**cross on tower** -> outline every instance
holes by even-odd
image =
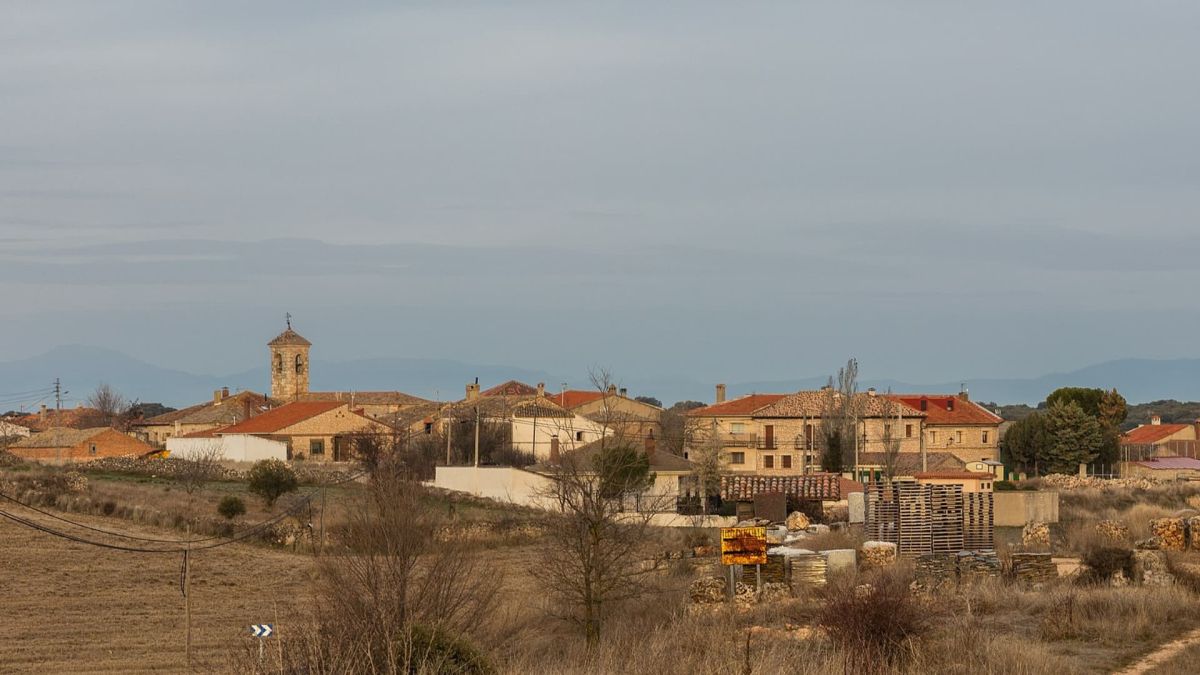
[[[292,328],[291,323],[291,316],[290,311],[289,313],[285,313],[285,318],[287,326],[289,330]]]

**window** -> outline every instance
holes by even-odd
[[[577,431],[575,434],[575,440],[578,441],[583,441],[584,433],[583,431]]]
[[[94,455],[97,454],[97,447],[95,444],[91,444],[90,447],[90,454]]]
[[[781,468],[786,469],[792,469],[792,455],[781,455]]]
[[[303,361],[301,355],[296,355],[295,360],[295,371],[298,375],[303,372]]]
[[[763,455],[763,468],[770,469],[774,468],[774,455]]]
[[[424,433],[428,435],[432,435],[433,431],[433,422],[424,422]]]
[[[310,442],[310,455],[324,455],[324,439],[312,439]]]
[[[745,464],[745,452],[731,452],[730,455],[730,464]]]
[[[892,433],[892,424],[888,423],[884,423],[884,429],[883,433],[885,437],[890,437]]]
[[[986,445],[989,441],[989,434],[987,430],[983,430],[981,433],[981,442]]]
[[[913,424],[905,424],[905,438],[913,438]]]
[[[930,440],[931,444],[936,444],[937,440],[937,432],[935,431],[931,431],[930,434]]]
[[[745,425],[741,422],[735,422],[731,424],[731,433],[736,434],[740,434],[744,433]]]
[[[814,436],[815,438],[814,430],[814,426],[811,424],[805,424],[805,437],[806,449],[814,449]]]
[[[963,431],[961,430],[957,430],[956,433],[956,442],[960,443],[960,445],[963,441]]]
[[[283,359],[282,354],[276,353],[276,372],[282,373],[284,368],[283,363]]]

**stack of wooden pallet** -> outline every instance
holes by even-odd
[[[953,554],[963,549],[963,485],[927,485],[931,535],[931,551],[935,554]]]

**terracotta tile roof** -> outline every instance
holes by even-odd
[[[558,405],[568,409],[572,409],[577,407],[603,398],[605,394],[603,392],[591,390],[567,390],[559,393],[548,393],[545,397]]]
[[[82,429],[63,428],[44,431],[30,436],[10,446],[12,448],[47,448],[72,447],[104,432],[110,429],[110,427],[96,427],[92,428]]]
[[[1140,426],[1124,434],[1121,438],[1122,444],[1153,444],[1165,439],[1170,436],[1185,430],[1192,426],[1187,424],[1162,424],[1158,425],[1146,425]]]
[[[979,472],[961,471],[942,471],[938,472],[930,472],[914,473],[913,477],[919,479],[944,479],[985,480],[991,480],[995,478],[992,474]]]
[[[749,416],[757,411],[778,401],[786,396],[785,394],[751,394],[734,399],[689,411],[687,416],[704,417],[735,416]]]
[[[967,464],[951,453],[941,452],[926,452],[928,472],[962,472]],[[919,452],[903,452],[897,457],[896,469],[899,474],[908,475],[921,471],[921,458]],[[863,466],[883,466],[885,462],[885,453],[859,453],[859,464]]]
[[[510,380],[483,391],[480,395],[485,397],[498,396],[532,396],[537,394],[537,388],[516,380]]]
[[[922,411],[921,400],[926,401],[925,414],[925,425],[999,425],[1003,419],[974,402],[960,399],[958,395],[924,394],[883,394],[882,396],[903,404],[914,411]]]
[[[301,336],[289,327],[284,331],[268,343],[269,346],[311,346],[311,342]]]
[[[48,409],[43,419],[39,412],[9,419],[10,422],[38,431],[50,429],[58,422],[63,427],[79,428],[94,427],[97,422],[103,422],[104,416],[97,409],[80,406],[73,408],[65,408],[57,413],[52,409]]]
[[[347,405],[346,403],[334,401],[326,402],[297,402],[284,405],[234,425],[217,430],[218,434],[253,434],[274,433],[305,420]]]
[[[270,407],[270,400],[262,395],[249,390],[228,396],[219,403],[211,401],[138,421],[133,425],[143,427],[147,426],[172,425],[177,421],[181,424],[208,424],[229,425],[245,420],[246,402],[250,403],[252,416],[265,412]]]
[[[545,397],[518,395],[495,395],[483,396],[470,400],[465,399],[444,407],[441,412],[442,416],[460,419],[473,419],[477,408],[481,416],[491,419],[509,419],[513,417],[526,418],[538,417],[543,418],[574,418],[575,414],[554,403]]]
[[[297,400],[302,402],[319,401],[334,401],[352,403],[352,407],[363,405],[392,405],[403,406],[423,404],[430,401],[402,392],[396,391],[357,391],[353,392],[310,392],[300,395]]]
[[[818,418],[822,416],[827,406],[828,392],[820,390],[814,391],[802,391],[787,395],[769,406],[759,410],[753,415],[757,418]],[[923,417],[919,411],[905,409],[884,396],[859,393],[854,396],[853,402],[857,407],[860,418],[885,417],[893,417],[900,413],[907,417]],[[841,399],[841,394],[834,391],[833,396]]]

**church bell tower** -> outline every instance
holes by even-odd
[[[287,317],[287,329],[268,343],[271,361],[271,397],[282,401],[293,401],[309,391],[309,351],[311,343],[292,329],[290,313]]]

